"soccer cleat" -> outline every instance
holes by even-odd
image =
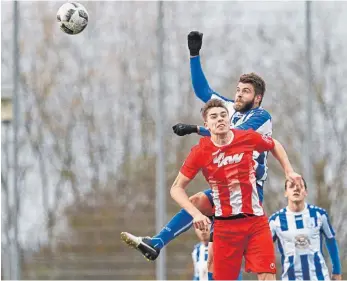
[[[152,246],[150,242],[152,238],[148,237],[138,237],[126,232],[121,232],[121,238],[128,246],[136,249],[141,252],[144,257],[148,260],[153,261],[159,256],[160,251],[161,250],[157,248]]]

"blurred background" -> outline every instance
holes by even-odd
[[[347,69],[346,2],[165,2],[81,2],[89,12],[89,25],[82,34],[72,36],[62,33],[56,21],[56,11],[65,2],[1,2],[1,95],[2,115],[1,138],[1,237],[1,279],[191,279],[193,275],[191,252],[198,241],[192,229],[171,243],[158,262],[148,262],[137,252],[128,248],[120,240],[120,231],[126,231],[145,236],[152,234],[180,209],[171,199],[168,191],[186,155],[199,139],[197,135],[179,137],[173,134],[171,127],[178,122],[202,124],[199,113],[203,103],[195,97],[191,86],[187,34],[193,29],[205,33],[201,56],[204,71],[212,88],[226,97],[233,98],[239,75],[254,71],[266,79],[267,89],[262,106],[273,115],[273,136],[283,143],[294,166],[309,182],[309,201],[327,210],[336,231],[345,277],[347,273],[347,227],[344,222],[347,212],[347,138],[345,132],[347,128]],[[279,164],[269,155],[269,177],[265,185],[265,208],[268,215],[287,205],[283,195],[284,177]],[[205,181],[199,176],[188,189],[189,195],[207,188]],[[244,279],[255,278],[246,274]]]

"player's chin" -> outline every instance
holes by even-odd
[[[244,104],[240,102],[236,102],[235,104],[234,102],[234,107],[235,111],[242,111],[244,108]]]
[[[222,126],[222,127],[217,128],[215,134],[218,135],[226,134],[229,130],[226,126]]]
[[[305,199],[300,196],[293,196],[292,199],[293,202],[300,202],[304,200]]]

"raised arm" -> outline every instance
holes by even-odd
[[[190,54],[190,66],[192,83],[195,94],[200,99],[204,102],[208,101],[212,98],[218,98],[226,101],[230,101],[230,100],[220,95],[211,89],[205,76],[202,69],[200,59],[199,53],[202,45],[203,34],[197,31],[193,31],[188,34],[188,46]]]
[[[191,57],[190,60],[190,67],[192,83],[195,95],[205,103],[210,100],[213,94],[217,95],[210,87],[201,67],[200,56],[195,56],[197,57]]]

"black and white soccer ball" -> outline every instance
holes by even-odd
[[[74,2],[69,2],[62,5],[59,9],[57,13],[57,20],[59,24],[61,30],[66,33],[71,35],[80,33],[87,27],[88,21],[89,16],[87,11],[84,6],[78,3]]]

